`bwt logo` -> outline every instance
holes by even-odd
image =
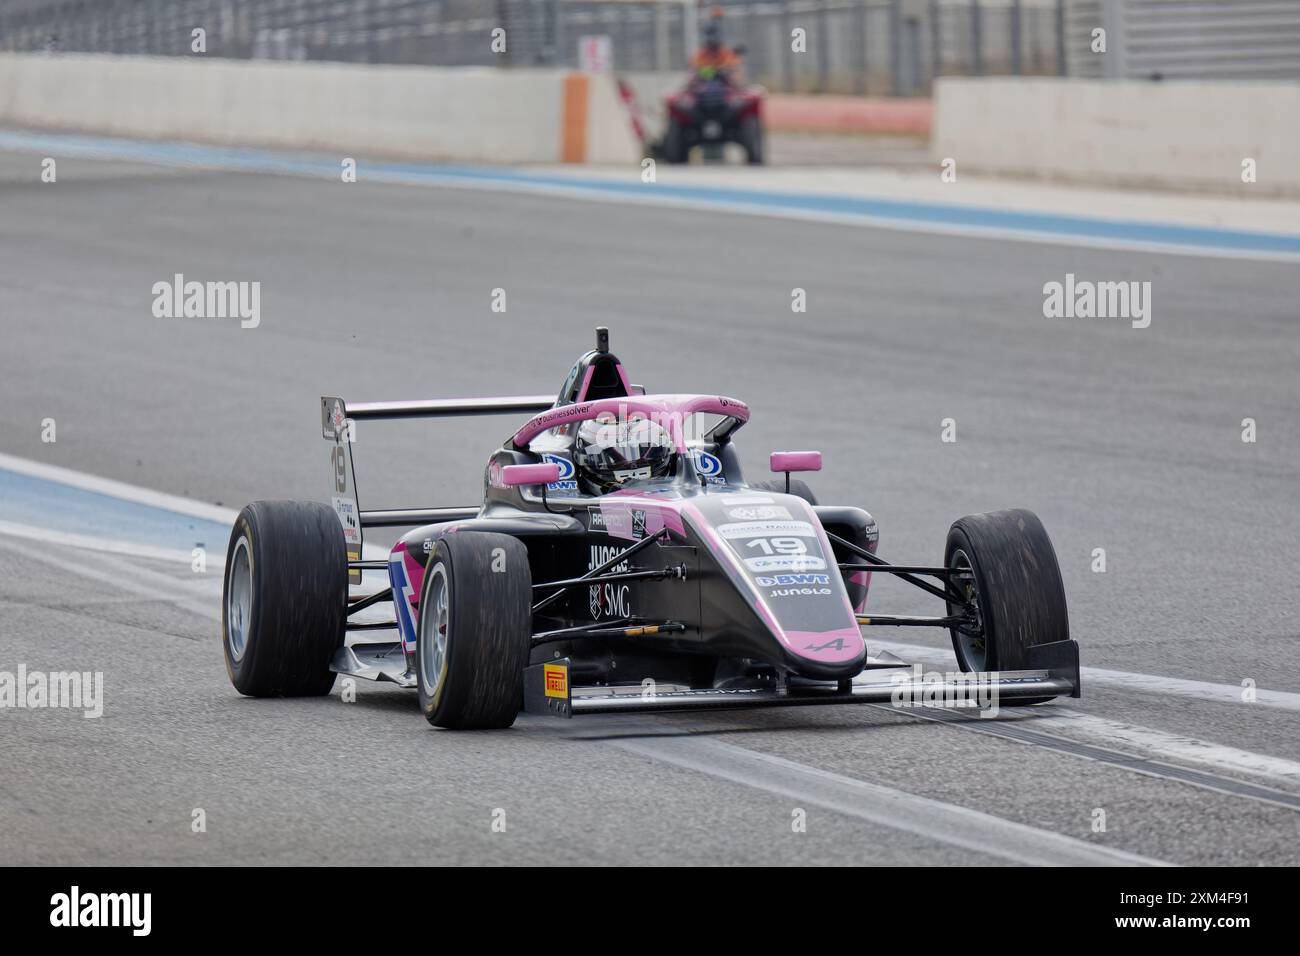
[[[151,893],[81,893],[78,886],[73,885],[69,893],[58,893],[51,897],[52,910],[49,923],[54,927],[131,927],[134,936],[149,936],[151,929]]]
[[[760,586],[768,587],[777,586],[806,585],[828,585],[830,576],[823,574],[780,574],[773,576],[756,576],[756,583]]]

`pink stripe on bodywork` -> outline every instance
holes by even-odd
[[[680,535],[684,535],[684,522],[680,513],[681,503],[676,501],[666,501],[640,496],[636,491],[626,490],[611,493],[600,501],[600,511],[605,521],[605,530],[608,535],[626,540],[634,540],[657,533],[665,527]],[[643,536],[635,535],[633,529],[633,510],[646,512],[646,523]]]
[[[582,403],[586,398],[591,381],[594,375],[595,365],[589,365],[584,375],[583,381],[576,398],[576,402]]]
[[[854,608],[855,613],[860,613],[864,611],[869,593],[869,588],[871,580],[871,572],[867,571],[861,571],[850,574],[849,579],[851,583],[864,586],[868,591],[863,596],[862,600]]]

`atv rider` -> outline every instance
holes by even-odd
[[[737,52],[723,43],[721,35],[721,10],[715,6],[710,20],[703,29],[703,46],[691,57],[692,81],[720,79],[730,84],[735,84],[740,67],[740,59]]]

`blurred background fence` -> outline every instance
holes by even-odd
[[[1089,77],[1300,78],[1300,0],[764,0],[714,0],[723,10],[726,42],[745,45],[747,77],[777,91],[909,95],[927,94],[936,75],[1075,75]],[[612,66],[619,71],[684,70],[705,6],[686,0],[139,0],[0,0],[0,50],[78,51],[190,56],[193,29],[205,30],[206,56],[456,66],[578,66],[581,37],[608,36]],[[1094,29],[1107,30],[1107,54],[1092,51]],[[492,30],[505,28],[506,51],[493,52]],[[792,30],[805,31],[806,53],[792,50]]]

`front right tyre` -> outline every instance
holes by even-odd
[[[949,586],[975,610],[971,623],[950,629],[959,667],[965,672],[1027,669],[1030,647],[1069,639],[1068,617],[1062,580],[1054,549],[1041,521],[1030,511],[1018,509],[963,516],[951,526],[945,549],[945,567],[962,569],[952,578]],[[948,602],[950,616],[962,610],[962,602]]]

